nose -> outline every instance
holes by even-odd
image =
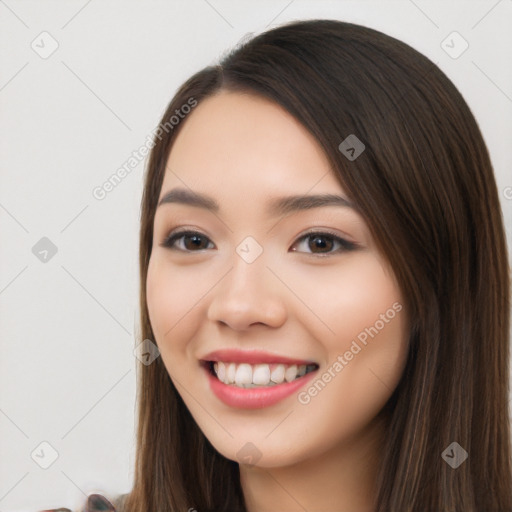
[[[283,298],[284,291],[283,286],[273,273],[267,268],[264,258],[261,257],[249,264],[236,254],[233,260],[233,266],[221,280],[219,284],[212,290],[213,296],[209,305],[207,315],[209,320],[226,325],[235,330],[245,330],[257,323],[276,328],[282,325],[286,319],[286,310]]]

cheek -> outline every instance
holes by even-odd
[[[321,372],[298,397],[304,417],[315,418],[313,422],[305,422],[307,432],[315,442],[321,441],[316,450],[324,449],[344,437],[357,433],[372,421],[386,403],[396,387],[403,373],[408,349],[408,323],[400,291],[393,278],[387,273],[376,259],[359,260],[360,268],[343,269],[325,289],[325,293],[318,303],[324,305],[322,318],[334,332],[325,337],[325,329],[318,328],[317,337],[322,333],[326,359]]]
[[[198,313],[198,308],[194,306],[206,292],[196,285],[189,272],[173,269],[160,258],[152,256],[149,263],[146,287],[147,304],[150,321],[157,344],[165,359],[164,353],[181,349],[184,342],[193,337],[193,333],[199,324],[196,320]]]
[[[385,403],[398,383],[403,372],[408,346],[408,322],[400,290],[394,278],[379,258],[372,254],[365,254],[344,263],[334,273],[331,268],[323,274],[316,271],[314,293],[309,294],[308,306],[322,321],[308,314],[301,321],[324,346],[323,365],[325,379],[321,374],[315,379],[316,385],[301,403],[311,401],[311,410],[320,415],[326,403],[337,404],[348,414],[363,422],[374,415]],[[310,277],[303,279],[303,294],[308,286],[312,290]],[[341,412],[335,405],[331,411],[334,417]]]
[[[313,266],[306,270],[290,269],[285,279],[293,284],[293,290],[303,303],[297,306],[305,315],[298,315],[299,320],[307,330],[314,334],[314,338],[321,341],[329,355],[333,350],[338,351],[349,350],[352,339],[369,337],[367,329],[374,333],[373,328],[377,322],[377,330],[383,330],[389,334],[392,329],[398,334],[403,329],[402,320],[404,308],[400,291],[393,277],[385,268],[381,260],[373,252],[355,254],[335,268],[331,266]]]

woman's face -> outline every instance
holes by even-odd
[[[347,199],[317,142],[294,118],[276,104],[253,95],[224,91],[199,103],[186,120],[171,150],[159,200],[175,189],[207,196],[218,205],[218,211],[177,200],[164,202],[156,209],[153,246],[147,275],[147,298],[150,320],[163,363],[192,416],[214,447],[228,459],[269,467],[289,465],[328,451],[367,430],[398,384],[407,356],[408,323],[400,290],[386,262],[376,248],[364,219],[347,202],[321,204],[302,201],[310,196],[329,194]],[[298,195],[297,209],[280,210],[272,206],[277,200]],[[216,360],[219,377],[236,381],[227,384],[212,375],[204,361]],[[196,232],[177,238],[166,248],[165,239],[178,230]],[[307,363],[317,369],[302,376]],[[245,388],[252,379],[259,387]],[[220,350],[239,352],[213,354]],[[349,134],[340,134],[340,141]]]

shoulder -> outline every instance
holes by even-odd
[[[128,494],[118,495],[113,497],[111,496],[106,496],[102,494],[90,494],[88,497],[83,509],[79,512],[126,512],[123,507],[128,496]]]
[[[129,494],[124,494],[113,497],[108,497],[102,494],[92,494],[87,497],[87,499],[80,510],[74,511],[68,508],[62,508],[39,511],[42,512],[127,512],[124,507]]]

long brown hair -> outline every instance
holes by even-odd
[[[385,408],[389,409],[387,437],[379,474],[375,512],[512,512],[512,463],[509,412],[509,355],[510,287],[506,241],[497,189],[489,154],[478,126],[466,102],[451,81],[429,59],[401,41],[369,28],[335,20],[311,20],[290,23],[258,35],[235,49],[218,64],[197,72],[177,90],[160,123],[166,126],[152,150],[147,166],[141,207],[140,258],[141,340],[154,339],[146,304],[146,276],[151,253],[154,216],[171,147],[186,119],[171,128],[171,116],[192,99],[199,102],[221,90],[254,92],[282,106],[309,130],[321,145],[341,186],[363,215],[377,245],[390,264],[404,296],[410,318],[409,355],[403,376]],[[125,505],[128,512],[214,511],[245,512],[238,465],[219,454],[199,429],[169,377],[160,357],[151,365],[138,364],[138,418],[134,485]],[[351,133],[364,143],[365,151],[353,161],[337,148]],[[455,441],[469,456],[456,470],[441,455]]]

